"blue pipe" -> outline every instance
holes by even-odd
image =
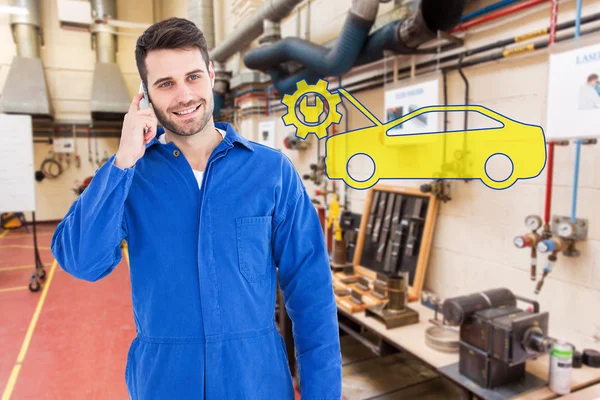
[[[294,61],[322,76],[336,76],[347,72],[351,68],[359,54],[363,44],[367,38],[374,21],[369,21],[350,12],[346,19],[340,36],[335,46],[331,49],[297,38],[287,38],[279,41],[274,44],[254,49],[247,52],[244,57],[244,62],[248,68],[266,71],[287,61]]]
[[[573,190],[572,199],[571,218],[571,222],[575,224],[576,222],[576,210],[577,206],[578,186],[579,175],[580,159],[582,140],[575,140],[576,150],[574,168],[574,175]],[[577,0],[576,10],[575,31],[575,38],[579,38],[580,36],[582,0]]]
[[[221,108],[222,108],[224,104],[225,98],[224,94],[220,94],[216,93],[214,95],[214,102],[213,117],[215,118],[219,116],[220,114]]]
[[[473,19],[481,15],[486,14],[500,8],[510,5],[519,1],[520,0],[502,0],[480,9],[465,15],[461,16],[461,22],[465,22],[469,20]]]
[[[576,11],[575,32],[575,38],[579,38],[580,36],[581,19],[582,9],[582,1],[584,0],[577,0],[576,5]]]
[[[575,140],[576,148],[575,160],[574,173],[574,178],[573,189],[572,202],[571,219],[572,223],[576,223],[576,213],[578,190],[579,169],[580,163],[580,156],[581,150],[582,140]]]

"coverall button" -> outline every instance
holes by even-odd
[[[173,151],[173,155],[176,157],[179,157],[180,153],[180,151],[176,149],[176,150]]]

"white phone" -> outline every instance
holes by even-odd
[[[143,93],[145,95],[144,96],[140,101],[140,109],[145,109],[149,108],[149,98],[148,93],[143,82],[141,82],[140,85],[139,93]]]
[[[143,93],[144,95],[140,101],[139,106],[140,110],[149,108],[149,99],[147,91],[143,82],[141,82],[140,85],[139,93]],[[148,128],[144,128],[144,134],[146,134],[148,130]]]

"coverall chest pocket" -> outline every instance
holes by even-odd
[[[271,246],[272,216],[261,216],[259,217],[240,217],[236,219],[237,241],[240,273],[244,276],[247,281],[252,283],[264,280],[268,275],[269,269],[272,262],[272,250]]]

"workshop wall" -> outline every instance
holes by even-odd
[[[45,46],[41,48],[40,54],[44,64],[50,96],[55,112],[55,120],[59,122],[80,123],[90,123],[90,98],[95,60],[95,53],[91,46],[91,34],[85,31],[61,28],[58,19],[57,0],[45,0],[41,2],[42,24]],[[73,161],[58,178],[45,180],[36,184],[36,219],[40,221],[59,220],[65,215],[77,195],[71,190],[77,183],[94,174],[99,165],[97,161],[115,153],[119,143],[119,138],[98,138],[91,141],[91,162],[87,138],[79,138],[77,142],[78,153],[81,159],[81,168],[76,168]],[[151,24],[158,13],[164,18],[175,16],[187,17],[187,1],[176,1],[136,0],[126,1],[118,0],[117,5],[117,16],[121,20]],[[141,30],[119,29],[117,62],[132,98],[139,89],[139,77],[134,56],[135,44]],[[17,54],[10,29],[10,19],[8,14],[0,14],[0,40],[3,44],[0,48],[0,95],[13,58]],[[34,167],[38,169],[52,146],[35,143],[34,148]],[[29,219],[31,213],[26,213]]]
[[[533,180],[520,181],[506,191],[491,190],[480,181],[457,181],[452,183],[452,201],[441,204],[426,279],[425,287],[446,298],[495,287],[506,287],[523,296],[535,298],[534,284],[529,277],[529,250],[516,249],[512,241],[515,235],[526,233],[523,221],[526,215],[543,213],[546,171]],[[590,311],[600,307],[600,214],[597,210],[600,196],[600,145],[582,147],[579,188],[578,217],[588,219],[590,224],[589,239],[577,246],[581,251],[581,257],[567,259],[561,253],[538,298],[542,309],[550,312],[551,334],[568,340],[580,347],[595,347],[594,336],[600,336],[600,324]],[[519,121],[544,127],[548,66],[548,51],[543,51],[464,69],[470,83],[469,103],[483,105]],[[466,47],[471,48],[546,27],[550,21],[549,1],[547,8],[509,23],[510,18],[471,29],[466,38]],[[319,0],[311,2],[310,39],[317,43],[323,43],[337,36],[351,2],[346,5]],[[574,154],[574,145],[556,148],[552,215],[570,215]],[[301,174],[309,173],[309,164],[316,162],[316,142],[311,134],[311,148],[305,152],[291,151],[284,148],[282,141],[294,128],[284,126],[281,120],[282,112],[266,117],[253,117],[258,121],[273,118],[276,122],[276,147],[290,157]],[[383,88],[356,93],[356,97],[383,121]],[[448,104],[464,104],[464,83],[457,72],[448,73]],[[300,37],[305,38],[305,7],[297,14],[293,14],[282,22],[282,36],[296,36],[298,14],[300,19]],[[575,1],[560,1],[558,23],[574,19]],[[365,126],[369,120],[347,102],[351,130]],[[363,213],[366,191],[350,190],[351,211]],[[463,129],[463,114],[449,113],[449,129]],[[600,1],[584,1],[583,16],[600,11]],[[425,181],[386,181],[380,183],[417,187]],[[538,277],[544,267],[547,255],[539,254],[538,259]],[[480,8],[493,1],[473,1],[468,8]],[[315,186],[305,180],[309,193],[314,196]],[[243,130],[243,134],[256,140],[256,133]],[[398,63],[405,64],[410,60],[399,56]],[[342,193],[344,183],[337,183],[338,193]],[[468,127],[473,128],[476,122],[471,119]],[[324,139],[320,144],[323,153]]]

